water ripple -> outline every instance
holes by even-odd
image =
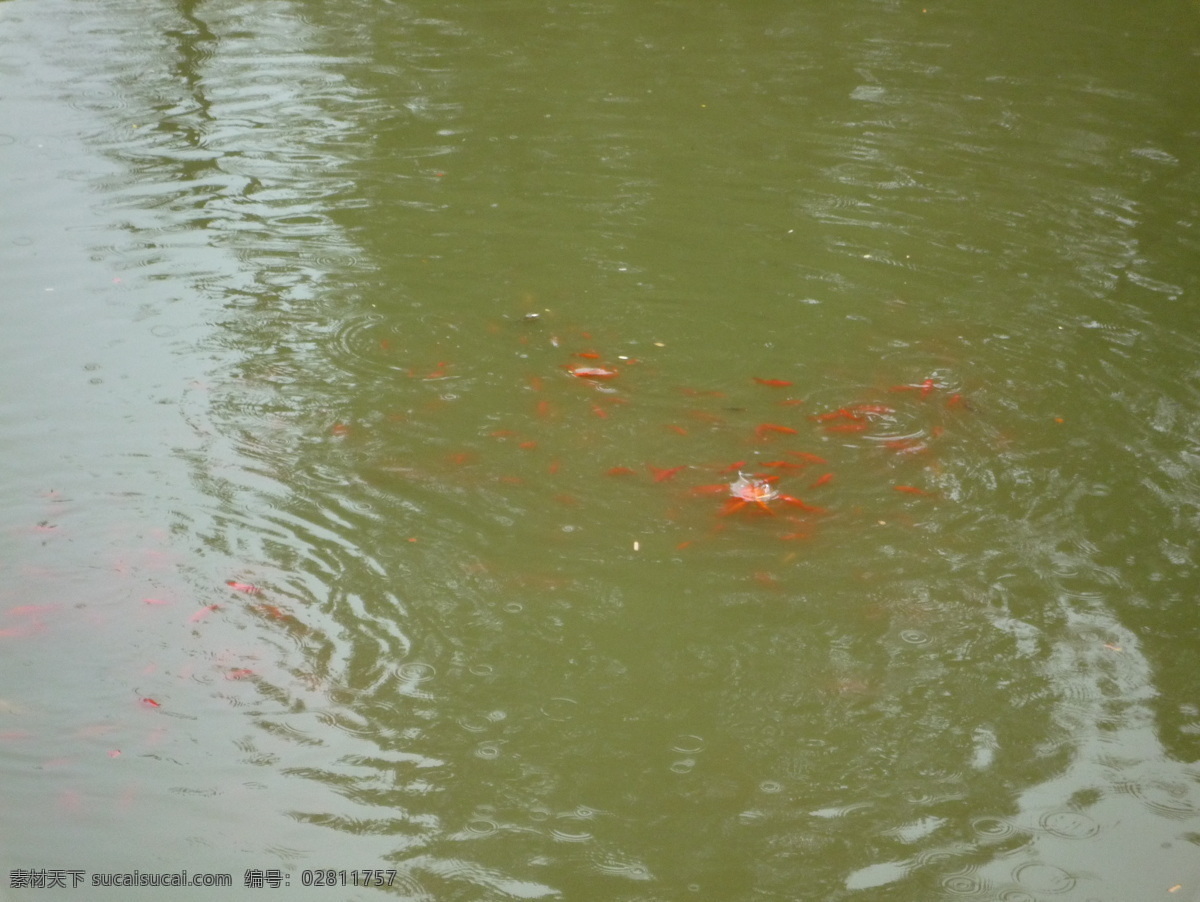
[[[1157,815],[1176,820],[1188,820],[1200,814],[1200,782],[1186,780],[1181,777],[1168,777],[1150,776],[1140,779],[1125,779],[1115,785],[1116,790],[1127,794],[1138,800],[1146,808]]]
[[[542,73],[538,42],[588,30],[588,60],[636,52],[587,5],[503,31],[464,7],[437,21],[402,7],[206,9],[115,2],[109,30],[76,15],[65,35],[94,38],[69,101],[112,166],[92,183],[103,214],[118,222],[93,248],[152,298],[130,321],[159,317],[149,335],[175,345],[216,387],[189,399],[188,422],[204,450],[186,456],[203,511],[177,498],[179,532],[195,541],[195,571],[237,568],[267,587],[220,638],[280,648],[279,680],[240,687],[235,715],[253,725],[242,755],[324,792],[298,820],[352,837],[381,836],[411,872],[396,891],[412,898],[542,898],[561,892],[482,863],[503,860],[526,873],[652,880],[638,836],[575,804],[582,797],[675,836],[674,874],[707,859],[766,883],[824,844],[917,841],[935,832],[991,853],[1027,838],[1009,819],[984,814],[1062,770],[1055,742],[1084,761],[1086,736],[1142,722],[1152,684],[1138,633],[1101,620],[1140,579],[1148,612],[1195,576],[1195,388],[1187,378],[1165,385],[1136,362],[1170,349],[1191,367],[1199,343],[1174,313],[1147,316],[1191,290],[1185,274],[1155,271],[1159,224],[1185,217],[1144,211],[1178,161],[1130,130],[1102,133],[1100,106],[1075,114],[1054,91],[1033,109],[976,77],[984,102],[938,93],[952,47],[839,39],[838,103],[810,105],[805,70],[757,30],[717,29],[756,48],[707,86],[745,118],[809,116],[766,153],[806,160],[796,179],[756,169],[744,152],[700,163],[720,202],[680,181],[647,131],[670,80],[594,101],[594,86],[556,82],[520,117],[521,72]],[[829,459],[832,485],[782,471],[798,491],[831,499],[829,516],[728,517],[689,494],[731,467],[816,450]],[[1175,826],[1200,812],[1195,782],[1165,765],[1151,773],[1121,770],[1117,791]],[[986,896],[991,884],[947,848],[856,871],[863,888],[931,868],[948,896]],[[744,208],[744,221],[801,217],[787,252],[757,223],[703,235],[687,229],[773,176],[772,208]],[[1039,861],[1014,868],[1006,902],[1071,892],[1075,876]],[[805,417],[862,400],[888,402],[859,437],[842,442]],[[779,367],[807,407],[776,406],[785,394],[717,383],[722,366],[749,385],[745,359]],[[569,354],[637,356],[610,386],[592,386],[563,372]],[[1040,839],[1092,840],[1102,828],[1089,814],[1061,807],[1037,818]],[[721,399],[669,396],[674,367],[693,367]],[[623,341],[563,324],[570,308],[623,326]],[[543,328],[487,329],[516,306],[547,311]],[[991,143],[973,105],[1005,119],[1008,145]],[[941,134],[926,163],[908,134]],[[471,104],[495,83],[512,103]],[[1018,115],[1074,120],[1079,127],[1025,124]],[[179,687],[217,692],[205,669]],[[1125,561],[1127,525],[1146,557]],[[930,497],[892,495],[900,483],[924,486]],[[861,616],[863,597],[900,599]],[[626,28],[653,42],[653,16]],[[1104,167],[1112,148],[1136,178]],[[670,67],[679,51],[662,45],[653,64]],[[853,15],[835,20],[839,37],[856,29]],[[195,304],[198,326],[171,316]],[[755,434],[769,419],[791,433]],[[648,469],[684,465],[660,482]],[[227,577],[196,576],[201,592]],[[871,803],[843,801],[872,786]],[[846,692],[821,692],[840,673]],[[112,53],[129,62],[112,80]]]
[[[612,855],[597,854],[592,856],[592,865],[602,875],[638,881],[647,881],[655,879],[645,864],[635,860],[625,860]]]
[[[1016,833],[1018,828],[1007,819],[987,816],[974,819],[971,824],[973,830],[977,835],[986,840],[1003,839]]]
[[[1068,892],[1076,885],[1076,878],[1064,869],[1056,866],[1040,863],[1029,863],[1020,866],[1013,871],[1013,880],[1035,894],[1048,894],[1053,895]]]
[[[589,841],[593,838],[592,830],[586,825],[591,818],[582,818],[577,815],[559,815],[549,830],[550,835],[557,841],[571,843],[581,843]]]
[[[977,866],[969,866],[958,871],[943,876],[939,879],[939,883],[946,892],[953,896],[975,896],[984,893],[989,887],[988,881],[979,874]]]
[[[1101,829],[1101,825],[1085,813],[1070,809],[1058,809],[1043,813],[1038,819],[1038,826],[1047,833],[1065,839],[1088,839],[1098,834]]]

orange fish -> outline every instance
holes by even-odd
[[[810,419],[819,422],[826,422],[837,419],[862,420],[860,416],[843,407],[835,411],[810,416]]]
[[[815,488],[827,484],[832,481],[834,477],[834,473],[825,473],[810,485],[810,488]]]
[[[827,509],[809,505],[798,498],[784,494],[777,495],[779,501],[793,505],[807,511],[815,513],[825,513]]]
[[[794,383],[788,380],[776,379],[768,379],[756,377],[752,377],[755,382],[761,385],[773,387],[785,387],[790,386]]]
[[[763,423],[756,427],[755,432],[760,438],[764,437],[766,433],[771,432],[786,434],[797,434],[797,430],[793,428],[771,423]]]
[[[215,604],[210,604],[197,611],[189,617],[189,622],[198,622],[204,619],[214,612],[220,609],[219,605]]]
[[[230,580],[225,583],[233,590],[249,594],[258,594],[262,591],[259,587],[254,585]]]
[[[8,609],[5,613],[10,616],[20,616],[24,617],[46,613],[50,613],[56,611],[60,605],[54,604],[30,604],[16,606]]]
[[[775,476],[748,478],[739,472],[739,479],[727,486],[731,497],[722,508],[721,515],[727,516],[744,508],[748,505],[754,505],[756,509],[771,515],[776,514],[769,506],[770,502],[776,501],[797,506],[812,512],[824,512],[824,509],[812,507],[798,498],[777,492],[771,484],[779,478]]]
[[[871,427],[870,424],[865,422],[852,423],[829,425],[823,426],[827,432],[847,433],[854,432],[861,432]]]
[[[810,462],[812,463],[827,464],[826,460],[814,454],[804,452],[788,450],[785,453]]]
[[[736,498],[728,499],[720,512],[720,516],[728,516],[741,510],[751,503],[744,499]],[[774,516],[775,512],[770,509],[765,502],[754,502],[763,513]]]
[[[599,380],[605,380],[615,378],[618,374],[616,369],[605,367],[567,367],[567,371],[572,375],[581,378]]]
[[[636,475],[636,471],[628,467],[620,466],[615,466],[606,471],[608,476]]]
[[[890,387],[890,391],[896,392],[913,391],[920,391],[922,399],[927,397],[929,393],[936,389],[937,385],[934,379],[930,378],[925,380],[919,385],[898,385]]]
[[[774,515],[768,504],[780,496],[766,479],[748,478],[739,472],[738,480],[726,486],[731,497],[726,503],[721,512],[721,516],[726,516],[742,509],[749,504],[754,504],[760,510],[769,514]]]
[[[915,439],[896,439],[884,442],[885,447],[899,454],[913,454],[922,452],[928,450],[928,446],[922,441]]]
[[[894,485],[893,488],[896,491],[915,495],[926,496],[933,494],[912,485]]]
[[[679,472],[687,468],[684,466],[679,466],[667,469],[662,469],[651,466],[647,468],[653,473],[655,482],[663,482],[671,479]]]

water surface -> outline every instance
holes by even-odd
[[[0,243],[5,279],[0,741],[5,869],[228,872],[235,890],[175,889],[159,898],[259,897],[244,875],[259,869],[313,898],[378,898],[380,889],[304,887],[316,869],[392,871],[390,895],[414,899],[1048,900],[1200,899],[1200,673],[1194,664],[1198,456],[1197,13],[1185,3],[920,8],[901,4],[359,3],[9,3],[0,6]],[[737,474],[778,477],[763,505],[729,505]]]

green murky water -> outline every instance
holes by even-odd
[[[4,276],[0,637],[1,898],[130,898],[128,889],[19,889],[23,872],[230,874],[233,888],[140,889],[159,898],[263,898],[289,883],[297,898],[452,900],[1200,900],[1200,671],[1195,662],[1200,439],[1199,13],[1194,4],[955,6],[781,3],[83,3],[12,1],[0,5],[0,245]],[[390,889],[354,887],[360,869],[380,869]],[[740,471],[750,503],[730,493]]]

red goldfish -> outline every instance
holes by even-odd
[[[773,387],[785,387],[793,385],[791,381],[779,379],[768,379],[756,377],[752,379],[757,383],[761,385]]]

